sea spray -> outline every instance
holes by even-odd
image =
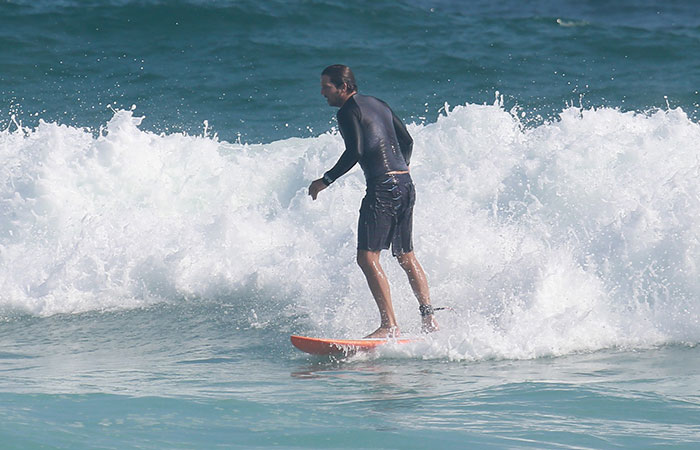
[[[569,108],[562,112],[560,120],[534,128],[521,127],[505,114],[490,129],[474,125],[497,111],[481,112],[479,106],[459,107],[435,125],[426,126],[421,137],[428,142],[446,142],[441,127],[447,121],[468,125],[479,138],[448,139],[446,146],[458,156],[490,151],[488,160],[459,161],[460,170],[482,183],[460,181],[446,184],[447,196],[431,198],[430,205],[447,213],[429,218],[420,207],[418,224],[423,222],[459,243],[453,246],[417,245],[444,252],[431,257],[452,268],[432,274],[434,299],[463,298],[467,312],[456,327],[466,330],[458,355],[481,358],[490,356],[531,357],[618,346],[652,345],[672,341],[698,341],[698,307],[695,265],[698,223],[698,128],[681,110],[657,111],[646,114],[622,113],[617,110]],[[444,178],[451,178],[453,168],[445,164]],[[419,186],[430,182],[417,176]],[[451,286],[450,291],[440,296],[444,286]],[[464,282],[453,274],[464,274]]]
[[[423,356],[462,358],[507,357],[525,358],[620,346],[638,347],[674,342],[696,343],[700,340],[698,262],[700,128],[679,109],[638,113],[567,107],[556,121],[529,128],[498,104],[448,107],[434,124],[408,126],[416,142],[411,168],[418,195],[414,224],[416,251],[429,276],[434,303],[455,309],[439,316],[444,328],[421,349]],[[355,337],[377,326],[376,307],[354,262],[357,212],[365,188],[361,172],[356,168],[312,201],[306,194],[308,183],[333,164],[343,150],[342,138],[334,131],[312,138],[296,138],[255,145],[219,141],[216,137],[150,133],[139,129],[142,120],[131,111],[117,111],[100,132],[43,122],[34,129],[15,127],[0,131],[1,172],[0,275],[1,307],[41,315],[146,306],[155,302],[221,301],[256,317],[256,322],[308,333]],[[400,268],[385,251],[382,260],[390,278],[399,322],[406,334],[418,330],[417,304]]]

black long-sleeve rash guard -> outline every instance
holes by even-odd
[[[330,170],[325,173],[323,179],[326,184],[330,184],[350,170],[359,161],[367,181],[389,172],[398,171],[407,171],[412,151],[413,141],[405,126],[385,102],[373,97],[356,94],[347,100],[339,110],[337,116],[340,131],[345,143],[346,149],[337,162]]]

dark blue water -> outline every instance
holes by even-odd
[[[342,2],[338,1],[268,2],[187,1],[37,2],[11,1],[1,5],[0,32],[3,66],[0,76],[0,122],[7,124],[13,111],[28,125],[41,119],[79,126],[99,127],[112,115],[106,106],[121,108],[135,107],[148,118],[144,126],[151,130],[201,132],[204,119],[223,139],[265,142],[287,137],[312,135],[329,129],[329,116],[319,95],[318,78],[322,67],[339,61],[354,67],[362,91],[384,97],[407,120],[433,122],[443,104],[491,103],[497,90],[505,96],[507,107],[518,105],[535,122],[554,117],[568,103],[639,110],[655,107],[679,106],[695,117],[699,99],[697,81],[698,61],[695,55],[700,44],[700,20],[695,2],[556,2],[493,2],[403,1]]]

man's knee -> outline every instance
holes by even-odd
[[[363,271],[370,268],[375,264],[378,257],[378,251],[377,253],[364,250],[358,250],[356,259],[357,263]]]
[[[397,255],[397,259],[401,267],[406,271],[410,271],[414,269],[416,261],[415,257],[413,252]]]

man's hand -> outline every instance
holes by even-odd
[[[313,200],[316,200],[318,193],[327,187],[325,183],[322,178],[320,179],[315,180],[310,184],[308,192],[310,196],[311,196]]]

